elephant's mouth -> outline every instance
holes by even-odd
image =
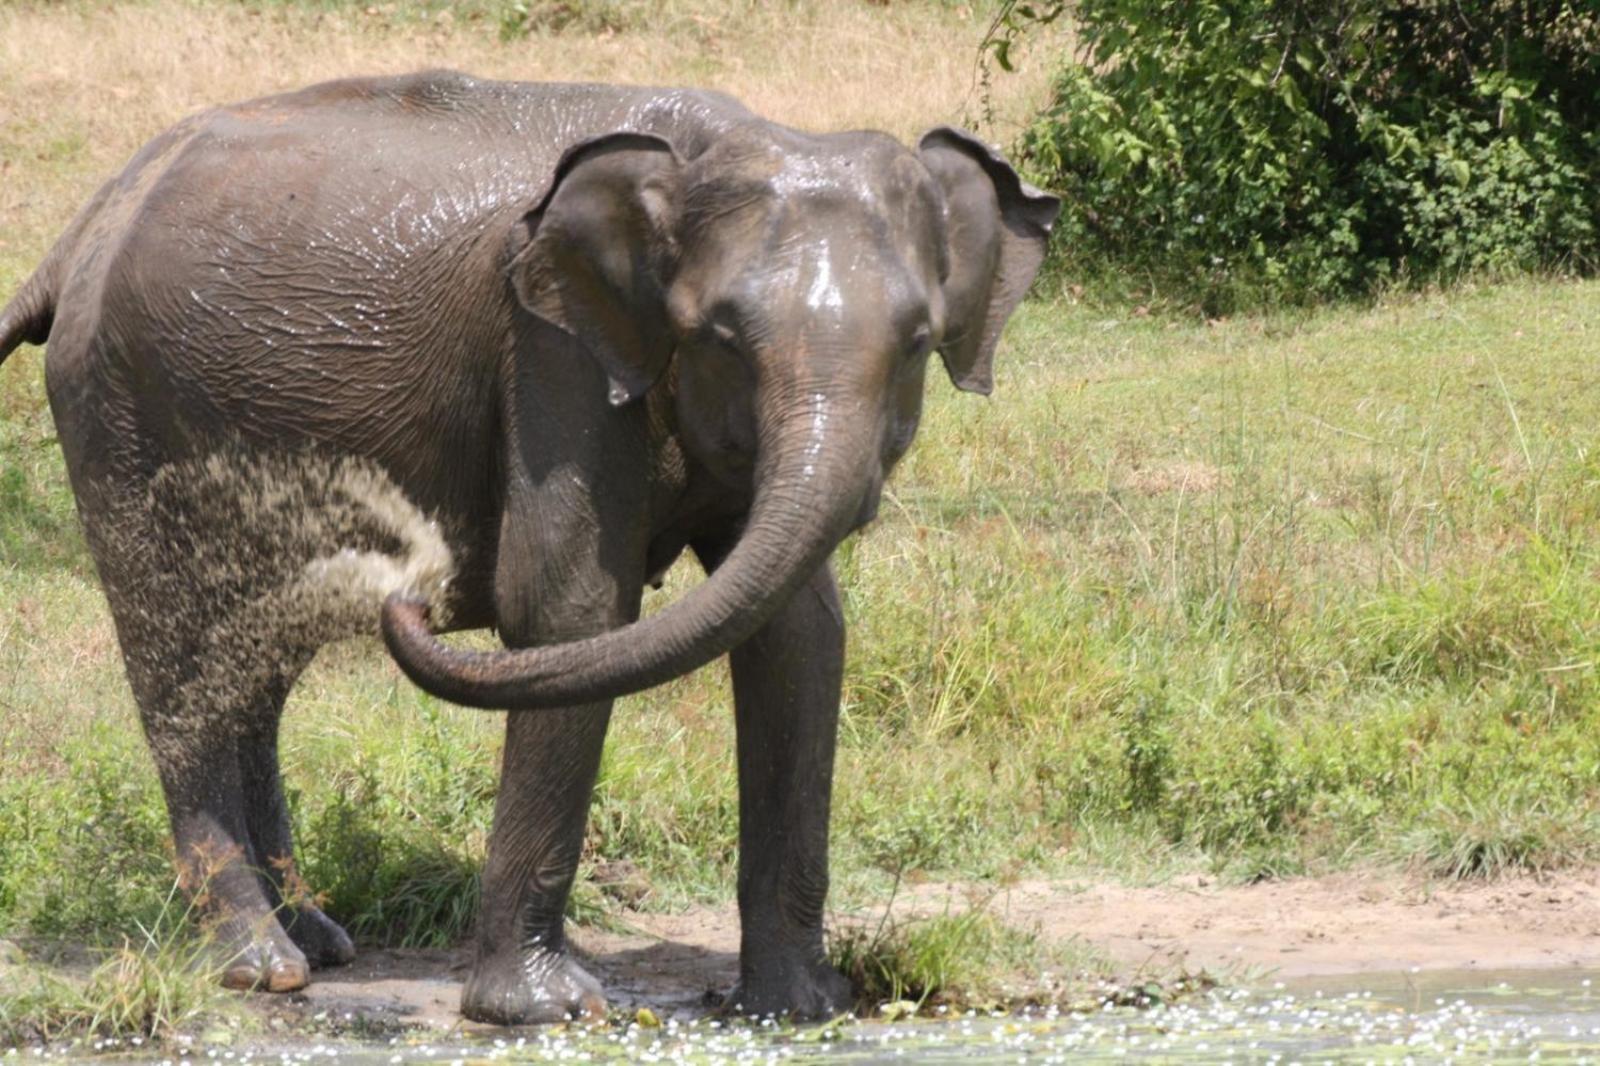
[[[874,521],[879,513],[884,485],[884,475],[881,470],[872,477],[862,498],[861,503],[851,528],[852,532],[859,531]]]

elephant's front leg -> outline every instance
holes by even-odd
[[[603,1015],[605,1004],[600,985],[571,958],[565,938],[563,917],[583,846],[586,818],[611,711],[610,701],[569,708],[509,713],[500,786],[482,889],[482,908],[477,929],[477,956],[462,996],[461,1012],[470,1019],[500,1024],[532,1024]],[[644,468],[643,462],[595,462],[596,468],[614,470],[611,495],[588,497],[575,493],[576,477],[544,470],[514,478],[502,524],[496,579],[496,608],[502,639],[511,647],[554,643],[581,638],[626,624],[638,617],[644,577],[645,525],[631,509],[624,472]]]
[[[579,862],[588,808],[610,712],[609,703],[566,710],[509,715],[502,778],[482,890],[483,907],[477,930],[477,957],[462,997],[462,1013],[470,1019],[500,1024],[532,1024],[603,1015],[606,1004],[599,984],[570,957],[564,934],[564,911]]]
[[[826,566],[755,636],[731,655],[736,707],[740,797],[740,862],[738,891],[742,930],[739,982],[728,1001],[741,1014],[782,1014],[802,1018],[828,1017],[851,1007],[850,984],[825,961],[823,921],[828,882],[828,841],[830,800],[844,648],[843,622],[837,587]]]

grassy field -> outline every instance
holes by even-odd
[[[1374,863],[1458,878],[1593,860],[1600,838],[1600,284],[1529,280],[1297,316],[1200,323],[1081,305],[1056,278],[1014,320],[989,402],[932,381],[923,432],[874,527],[838,553],[852,633],[834,826],[838,907],[880,897],[897,877],[943,876],[989,881],[1087,868],[1139,881],[1195,869],[1242,880]],[[18,284],[86,193],[150,133],[195,107],[340,73],[452,64],[486,74],[690,82],[727,87],[770,115],[810,126],[880,125],[902,135],[978,110],[972,63],[984,13],[932,3],[752,7],[726,0],[668,4],[655,16],[619,2],[617,21],[550,32],[486,6],[445,21],[425,9],[156,1],[119,7],[23,4],[0,11],[0,293]],[[74,515],[42,390],[39,349],[25,349],[0,372],[0,932],[111,939],[160,913],[171,883],[165,815]],[[292,699],[283,752],[308,879],[366,944],[452,943],[470,923],[497,775],[499,717],[454,709],[409,687],[373,642],[355,642],[325,651]],[[619,706],[591,820],[591,859],[635,862],[650,884],[649,908],[732,895],[736,814],[729,687],[720,665]],[[1008,137],[1047,73],[1038,63],[997,85],[995,138]],[[615,904],[586,884],[574,907],[594,919]],[[659,599],[698,578],[681,567]]]

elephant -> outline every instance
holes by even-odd
[[[323,641],[380,630],[395,661],[424,690],[462,705],[510,712],[463,1015],[494,1024],[538,1023],[603,1012],[604,992],[571,954],[562,925],[613,701],[730,655],[737,737],[739,977],[726,1002],[739,1013],[817,1017],[848,1007],[849,988],[824,955],[829,816],[844,652],[844,619],[829,555],[876,514],[884,480],[913,442],[934,351],[958,389],[988,394],[997,339],[1038,270],[1059,205],[970,133],[937,126],[910,148],[882,132],[810,133],[776,124],[715,91],[492,81],[438,71],[331,82],[198,113],[156,137],[94,195],[0,315],[0,360],[23,342],[46,345],[45,384],[72,488],[170,815],[179,874],[226,953],[225,985],[285,992],[353,956],[352,939],[300,889],[277,756],[278,725],[288,691]],[[688,548],[707,577],[664,609],[641,618],[642,594]],[[337,610],[315,608],[317,580],[342,568],[366,582]],[[503,648],[467,651],[438,634],[492,627]],[[405,559],[373,579],[369,562]]]

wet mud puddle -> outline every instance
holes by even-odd
[[[1515,970],[1373,974],[1307,979],[1220,990],[1181,1004],[1150,1009],[1112,1008],[1084,1014],[971,1015],[931,1021],[861,1022],[800,1028],[669,1019],[659,1026],[564,1027],[493,1033],[408,1032],[379,1039],[271,1040],[228,1048],[193,1047],[171,1062],[290,1063],[335,1061],[364,1064],[415,1062],[633,1062],[742,1063],[789,1060],[867,1064],[896,1062],[1041,1063],[1134,1061],[1271,1063],[1362,1062],[1600,1062],[1600,971],[1541,971]]]

